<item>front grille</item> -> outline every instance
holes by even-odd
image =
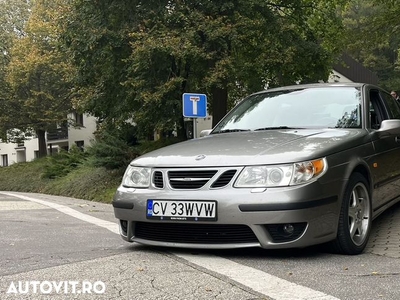
[[[168,175],[169,181],[170,186],[175,189],[198,189],[204,186],[217,172],[217,170],[195,170],[193,171],[188,170],[184,171],[168,171]]]
[[[236,173],[236,170],[229,170],[225,172],[211,185],[211,188],[219,188],[228,185],[231,180]]]
[[[246,243],[258,243],[258,240],[252,230],[247,225],[228,225],[206,224],[193,224],[183,223],[179,224],[175,223],[157,223],[137,222],[135,226],[135,237],[153,241],[176,243],[203,244],[223,244]]]
[[[160,171],[155,171],[153,175],[153,182],[155,187],[159,188],[163,188],[164,186],[163,177],[163,173]]]

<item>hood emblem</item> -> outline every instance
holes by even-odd
[[[206,158],[206,155],[200,154],[202,155],[199,155],[194,159],[198,161],[201,160],[202,160]]]

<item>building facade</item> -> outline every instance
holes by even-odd
[[[66,150],[70,149],[73,145],[83,148],[90,145],[92,142],[97,123],[94,117],[86,114],[72,113],[68,117],[69,122],[55,126],[46,133],[46,141],[48,154],[56,153],[62,149]],[[11,165],[15,163],[26,162],[31,161],[38,157],[38,139],[34,137],[32,138],[28,138],[20,143],[6,143],[0,142],[0,166],[3,167]],[[72,124],[74,125],[68,125],[68,123]]]

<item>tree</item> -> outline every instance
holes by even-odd
[[[260,2],[255,0],[205,1],[190,0],[158,1],[91,1],[75,0],[65,28],[64,39],[78,70],[76,84],[79,88],[80,96],[79,104],[100,119],[115,122],[131,119],[136,123],[140,132],[147,133],[153,130],[167,131],[182,123],[181,95],[185,92],[202,92],[209,95],[214,124],[223,116],[232,104],[245,94],[271,86],[291,83],[317,81],[328,77],[334,56],[338,53],[341,26],[336,14],[338,5],[345,1],[301,0]]]
[[[381,1],[373,0],[351,0],[342,13],[343,20],[346,30],[345,40],[347,53],[372,71],[376,73],[380,81],[380,84],[387,89],[400,89],[400,60],[399,62],[400,38],[398,31],[400,24],[400,5],[399,1],[385,0]]]
[[[73,99],[73,105],[97,117],[102,128],[117,128],[125,122],[133,122],[133,115],[126,103],[129,101],[128,93],[129,87],[122,85],[126,79],[127,59],[131,51],[129,39],[129,28],[134,27],[136,15],[136,1],[125,0],[120,2],[110,0],[96,1],[72,0],[71,9],[59,23],[64,29],[61,37],[77,70],[74,80],[74,84],[76,95]]]
[[[3,141],[7,139],[6,131],[11,128],[9,126],[12,116],[19,110],[7,100],[11,97],[11,92],[10,87],[6,79],[7,67],[10,61],[10,51],[13,41],[16,37],[20,37],[24,35],[24,31],[23,29],[29,16],[30,2],[29,0],[0,0],[0,136]]]
[[[387,44],[377,53],[382,53],[382,58],[387,65],[387,68],[383,67],[381,72],[378,68],[377,72],[382,81],[383,86],[390,90],[396,89],[400,91],[400,38],[399,34],[400,22],[400,0],[384,0],[382,1],[374,0],[374,5],[379,7],[381,13],[375,16],[372,23],[375,27],[375,32],[378,33],[374,35],[378,41],[384,40]]]
[[[30,17],[24,30],[25,35],[15,38],[11,51],[11,60],[7,69],[7,79],[13,95],[7,101],[9,105],[18,108],[17,112],[13,111],[12,122],[8,125],[12,128],[17,128],[23,131],[34,130],[38,138],[40,157],[47,155],[47,149],[45,137],[46,130],[51,126],[66,119],[68,113],[71,109],[71,88],[70,81],[73,71],[65,54],[59,46],[59,29],[54,21],[64,13],[62,5],[63,1],[36,0],[34,3]]]

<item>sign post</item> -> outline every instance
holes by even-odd
[[[206,118],[207,114],[207,96],[204,94],[184,93],[182,98],[183,102],[183,116],[187,118],[192,118],[193,120],[193,138],[197,138],[197,125],[196,118]]]

